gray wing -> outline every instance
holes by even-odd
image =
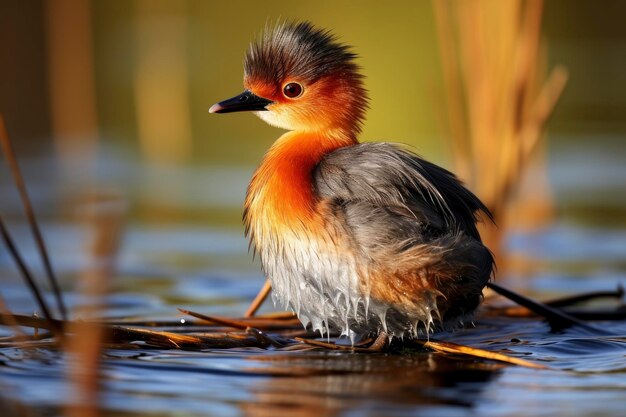
[[[443,234],[461,232],[480,241],[480,237],[476,227],[477,215],[483,213],[487,218],[492,219],[491,213],[475,195],[463,186],[454,174],[396,145],[389,143],[363,143],[353,146],[339,149],[329,154],[319,163],[314,172],[314,182],[318,195],[344,207],[353,216],[360,216],[364,221],[370,219],[372,227],[383,220],[390,233],[397,232],[396,237],[402,236],[413,240],[418,233],[423,239],[436,238]]]
[[[375,269],[387,275],[390,283],[407,278],[416,283],[415,288],[426,278],[430,284],[412,295],[408,305],[400,306],[399,311],[420,307],[429,287],[437,294],[445,294],[437,299],[437,309],[444,323],[451,322],[473,311],[481,301],[481,290],[489,279],[493,269],[493,256],[481,242],[476,226],[477,216],[481,213],[491,219],[491,214],[478,198],[463,186],[453,174],[396,145],[385,143],[365,143],[336,150],[325,157],[316,168],[313,175],[317,193],[335,215],[329,218],[335,227],[343,228],[364,260],[372,262]],[[389,284],[388,290],[393,292],[394,285]]]

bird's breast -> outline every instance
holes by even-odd
[[[261,260],[265,274],[271,281],[275,300],[284,307],[293,309],[305,323],[310,321],[315,329],[324,331],[324,327],[333,322],[347,323],[349,314],[354,314],[359,300],[359,286],[356,259],[351,251],[337,214],[329,210],[328,202],[321,199],[316,193],[313,181],[313,171],[325,154],[337,148],[342,143],[329,143],[310,135],[288,133],[279,139],[268,152],[253,177],[246,198],[244,219],[248,236]]]
[[[326,154],[340,147],[346,146],[354,142],[347,139],[333,139],[310,133],[301,133],[289,132],[278,139],[268,152],[251,180],[246,197],[244,219],[249,233],[255,245],[263,245],[258,239],[269,234],[275,239],[288,232],[313,236],[320,231],[324,222],[318,207],[319,199],[315,191],[313,181],[313,170]]]

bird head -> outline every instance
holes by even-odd
[[[355,61],[356,56],[349,47],[341,43],[328,31],[316,28],[308,22],[284,23],[266,30],[259,40],[251,44],[244,61],[244,86],[246,90],[240,95],[213,105],[209,111],[213,113],[223,113],[239,111],[253,111],[262,119],[272,125],[289,130],[304,131],[336,132],[355,136],[360,131],[368,101],[368,97]]]

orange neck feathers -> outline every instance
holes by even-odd
[[[286,228],[296,231],[317,224],[314,208],[317,201],[312,181],[313,170],[325,155],[339,148],[356,144],[356,139],[344,135],[330,136],[312,132],[288,132],[279,138],[268,151],[262,163],[255,173],[249,186],[245,204],[245,217],[247,231],[258,235],[259,230],[249,230],[261,228],[274,230]]]

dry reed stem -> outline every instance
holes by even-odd
[[[542,54],[541,39],[542,0],[515,0],[505,1],[471,0],[455,2],[447,0],[434,0],[434,8],[440,47],[450,142],[456,170],[492,211],[497,225],[506,225],[505,217],[530,159],[537,148],[548,120],[567,82],[567,72],[561,67],[555,68],[546,81],[543,71],[545,59]],[[504,226],[496,230],[489,230],[488,243],[497,254]]]
[[[0,313],[8,318],[6,325],[12,328],[15,333],[17,340],[26,340],[28,337],[20,327],[16,320],[13,319],[13,315],[3,298],[0,294]]]
[[[458,354],[466,356],[497,361],[535,369],[549,369],[547,366],[513,357],[500,353],[453,343],[433,340],[419,340],[413,340],[414,343],[423,347],[440,353],[453,354]],[[371,346],[366,348],[344,345],[340,345],[333,343],[301,338],[296,338],[295,340],[310,346],[318,347],[333,350],[348,351],[364,353],[378,353],[383,351],[387,343],[387,335],[381,333]]]
[[[125,206],[122,202],[111,198],[101,202],[94,192],[87,218],[93,231],[90,249],[90,267],[81,274],[79,291],[92,302],[76,307],[75,314],[80,316],[95,317],[101,316],[106,310],[105,298],[114,270],[116,256],[119,249],[124,222]],[[68,376],[75,392],[75,401],[67,406],[67,414],[71,417],[97,416],[98,412],[97,406],[101,390],[102,375],[100,365],[107,330],[102,323],[93,322],[86,326],[82,322],[69,322],[67,332],[75,335],[67,343],[67,351],[71,356]]]
[[[271,291],[271,285],[270,280],[266,279],[263,286],[250,305],[246,311],[243,317],[250,317],[254,316],[257,311],[261,306],[268,296]]]
[[[437,352],[444,353],[459,354],[502,362],[524,367],[538,369],[550,369],[547,366],[500,353],[453,343],[449,342],[438,341],[432,340],[423,341],[417,340],[416,342],[426,348],[431,349]]]
[[[299,337],[293,339],[297,341],[306,344],[310,346],[326,348],[326,349],[368,353],[375,353],[382,352],[388,345],[388,336],[386,332],[382,332],[374,339],[369,338],[363,341],[350,345],[340,345],[336,343],[322,341],[315,339]]]
[[[8,324],[14,322],[21,326],[30,327],[38,329],[52,329],[56,326],[66,329],[66,338],[80,338],[90,333],[94,329],[104,329],[104,343],[129,343],[142,342],[149,346],[167,349],[190,349],[195,350],[209,348],[219,349],[241,347],[268,347],[260,343],[259,335],[247,332],[232,332],[226,333],[214,331],[195,334],[183,334],[167,331],[161,331],[112,325],[107,325],[101,322],[64,322],[56,320],[47,320],[36,317],[12,314],[8,315],[0,314],[0,324]],[[275,344],[283,345],[274,339]],[[287,331],[293,330],[290,326]]]
[[[272,329],[301,328],[301,322],[297,319],[290,318],[268,319],[251,318],[245,317],[239,319],[235,319],[212,316],[205,315],[200,313],[194,312],[184,309],[178,308],[178,310],[184,314],[190,315],[201,320],[210,326],[225,326],[240,329],[245,329],[251,327],[267,330]]]
[[[98,324],[93,324],[89,326],[84,326],[79,322],[71,322],[68,329],[68,333],[75,333],[74,337],[68,338],[66,351],[69,355],[69,361],[71,365],[68,369],[68,377],[75,394],[73,402],[66,405],[66,412],[69,417],[94,417],[100,415],[96,406],[99,402],[101,381],[100,362],[102,356],[104,328]]]
[[[24,261],[0,215],[0,233],[10,254],[21,273],[22,278],[25,280],[45,318],[50,324],[50,328],[60,340],[62,340],[63,334],[62,329],[59,324],[60,322],[53,319],[50,313],[47,303],[43,297],[40,290],[31,273]]]
[[[451,24],[451,19],[449,15],[449,8],[445,7],[442,1],[434,1],[437,32],[440,42],[440,48],[448,113],[450,120],[451,137],[454,161],[457,171],[462,178],[472,178],[472,173],[467,158],[462,156],[469,154],[468,141],[466,137],[466,131],[462,128],[466,124],[465,119],[463,102],[456,99],[462,95],[462,88],[459,73],[459,63],[455,52],[453,28]]]
[[[567,313],[541,303],[535,301],[509,290],[491,282],[486,285],[499,294],[531,310],[546,319],[550,325],[552,329],[556,331],[571,327],[576,327],[601,335],[607,333],[601,329],[592,326],[567,314]]]
[[[620,304],[614,309],[610,310],[604,309],[593,309],[575,310],[573,309],[561,310],[565,307],[571,306],[575,304],[606,298],[611,298],[621,300],[624,295],[624,289],[620,284],[615,290],[609,291],[595,291],[568,296],[542,302],[541,305],[543,305],[563,311],[567,315],[579,320],[587,321],[592,320],[623,320],[626,316],[626,310]],[[505,306],[501,307],[490,307],[484,312],[488,315],[493,316],[493,315],[510,317],[523,318],[536,317],[538,314],[534,311],[524,306]]]
[[[537,147],[542,135],[543,127],[547,121],[565,87],[568,77],[567,71],[563,67],[558,67],[553,70],[540,93],[533,107],[533,111],[528,116],[529,118],[519,133],[519,146],[517,163],[506,166],[502,168],[502,174],[499,187],[502,191],[497,202],[497,206],[501,212],[507,201],[515,190],[515,188],[523,174],[526,167],[530,159]]]
[[[0,325],[11,325],[11,323],[15,323],[20,326],[24,327],[28,327],[36,329],[44,329],[52,331],[55,328],[63,328],[63,322],[55,319],[50,320],[43,318],[35,316],[28,316],[17,314],[7,314],[2,313],[0,316]]]
[[[61,291],[55,274],[43,236],[40,230],[32,204],[28,194],[25,182],[17,161],[13,145],[7,130],[3,116],[0,113],[0,142],[8,165],[12,174],[16,188],[19,192],[24,212],[26,216],[45,270],[48,281],[53,291],[62,319],[67,319],[67,314]]]
[[[278,348],[282,348],[287,344],[284,342],[279,340],[275,337],[258,329],[254,328],[246,328],[246,333],[250,334],[257,338],[261,345],[266,346],[272,346]]]
[[[210,324],[214,324],[221,325],[238,329],[245,330],[251,326],[247,324],[239,321],[231,319],[212,316],[208,316],[203,314],[194,312],[180,308],[177,308],[177,310],[184,314],[186,314],[207,322]]]
[[[116,327],[109,329],[110,340],[114,342],[142,341],[151,346],[162,348],[191,349],[189,350],[208,349],[222,349],[242,347],[260,347],[258,338],[244,332],[234,333],[204,333],[196,335],[182,335],[171,332],[165,332],[143,329]]]
[[[370,353],[379,352],[380,349],[376,350],[372,350],[366,346],[366,348],[349,345],[340,345],[335,343],[320,341],[320,340],[298,337],[293,339],[306,345],[315,347],[319,347],[331,350],[345,351],[365,353]]]
[[[187,335],[182,335],[177,333],[160,331],[156,331],[145,329],[114,327],[111,329],[111,337],[113,341],[128,341],[133,338],[136,341],[144,341],[159,346],[171,348],[182,348],[188,346],[195,346],[203,344],[203,339],[199,337]]]

